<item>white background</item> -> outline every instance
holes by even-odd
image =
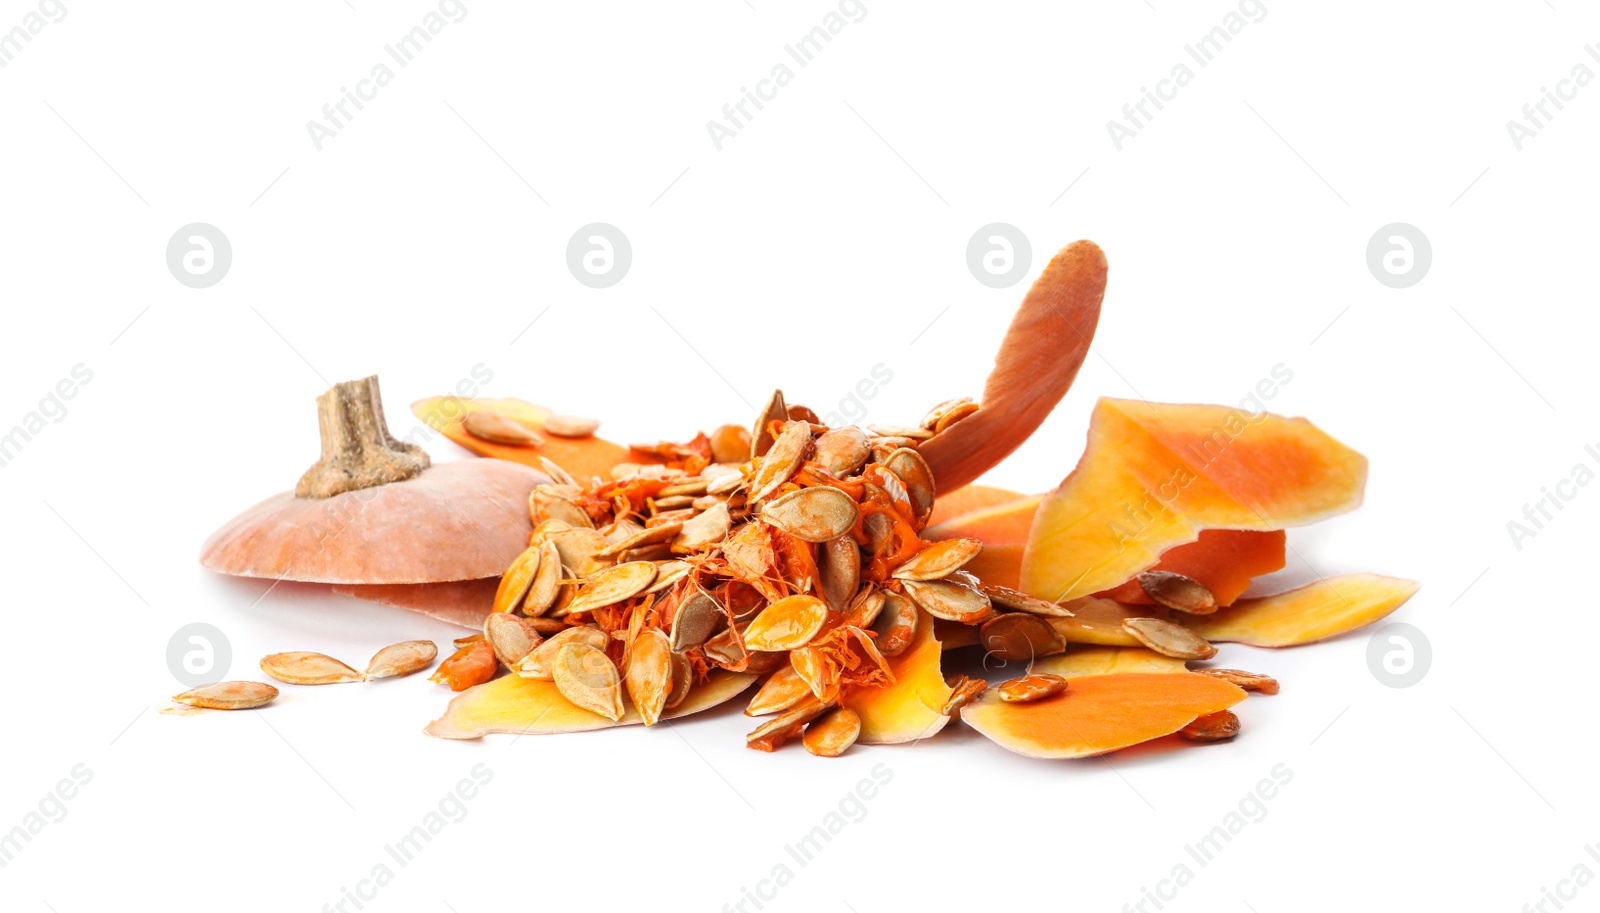
[[[1597,811],[1592,772],[1593,554],[1600,495],[1586,488],[1519,550],[1505,527],[1600,442],[1592,411],[1598,87],[1586,87],[1519,153],[1504,125],[1587,57],[1600,17],[1575,2],[1271,4],[1119,153],[1104,127],[1232,8],[1226,2],[922,4],[876,0],[719,152],[704,128],[835,6],[762,0],[658,4],[472,4],[319,152],[304,127],[432,8],[425,2],[73,3],[0,70],[0,283],[5,319],[0,430],[20,421],[78,363],[94,377],[2,471],[6,608],[0,831],[16,826],[79,763],[93,778],[0,872],[3,908],[76,913],[147,901],[168,909],[321,910],[388,860],[396,875],[367,909],[473,912],[524,906],[724,910],[785,862],[794,874],[766,909],[872,911],[1012,907],[1124,910],[1184,862],[1194,873],[1168,910],[1520,909],[1585,862]],[[1103,245],[1112,269],[1096,346],[1067,401],[991,482],[1033,492],[1053,486],[1075,463],[1095,396],[1234,403],[1279,363],[1294,371],[1272,408],[1311,419],[1373,460],[1365,509],[1290,538],[1318,573],[1376,571],[1425,582],[1397,617],[1426,631],[1435,660],[1420,685],[1391,690],[1368,673],[1365,632],[1286,653],[1226,646],[1219,662],[1277,675],[1284,692],[1244,704],[1235,743],[1057,764],[1019,759],[958,726],[918,747],[858,748],[837,761],[745,750],[735,709],[667,729],[451,744],[419,734],[448,696],[424,679],[286,691],[266,712],[165,717],[167,638],[194,620],[225,630],[239,678],[272,650],[319,649],[356,663],[396,639],[452,639],[458,628],[305,587],[218,578],[196,564],[199,542],[236,511],[292,483],[317,454],[313,398],[333,381],[379,373],[397,432],[414,427],[404,404],[449,389],[480,362],[494,371],[484,395],[517,396],[602,420],[613,439],[682,438],[725,421],[746,422],[773,386],[825,412],[880,362],[893,370],[866,419],[903,423],[949,395],[977,394],[1022,286],[986,289],[966,271],[967,239],[994,220],[1027,232],[1035,275],[1055,248],[1082,237]],[[610,290],[586,289],[567,272],[563,251],[577,227],[598,220],[622,227],[635,249],[631,272]],[[178,227],[198,220],[219,226],[233,243],[232,270],[212,289],[186,289],[166,269],[163,250]],[[1364,249],[1378,226],[1415,224],[1433,243],[1432,270],[1412,289],[1387,289],[1368,272]],[[407,868],[383,854],[480,763],[494,778]],[[1280,763],[1294,778],[1208,866],[1184,854]],[[893,778],[807,867],[784,853],[880,764]],[[35,4],[4,0],[0,30],[20,23]],[[439,439],[435,460],[466,457]]]

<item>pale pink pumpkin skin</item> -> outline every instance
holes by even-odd
[[[230,575],[339,584],[410,584],[498,577],[526,546],[532,528],[527,499],[533,487],[552,480],[539,470],[502,460],[480,459],[433,465],[417,477],[322,499],[296,498],[292,492],[275,495],[246,510],[214,533],[202,547],[200,562],[209,569]]]

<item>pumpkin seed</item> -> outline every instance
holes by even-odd
[[[659,498],[665,498],[689,495],[695,496],[704,494],[710,480],[703,476],[691,477],[663,488],[659,494]]]
[[[737,425],[725,424],[714,430],[709,436],[712,458],[715,463],[728,464],[741,464],[751,459],[751,435],[749,430]]]
[[[522,618],[506,613],[492,613],[485,619],[484,628],[485,638],[493,648],[497,661],[508,667],[513,667],[542,642],[543,637],[529,626]]]
[[[1068,680],[1058,675],[1043,673],[1026,675],[1003,683],[997,687],[998,696],[1003,701],[1010,703],[1023,703],[1035,701],[1061,693],[1068,689]]]
[[[568,472],[547,457],[540,455],[540,463],[546,474],[550,476],[556,484],[580,485]]]
[[[1252,691],[1267,695],[1277,695],[1281,689],[1278,681],[1270,676],[1233,669],[1214,668],[1194,670],[1199,674],[1207,675],[1227,681],[1246,691]]]
[[[538,569],[541,555],[539,546],[530,546],[515,558],[501,579],[493,601],[491,611],[497,613],[510,612],[525,597]]]
[[[665,706],[666,711],[674,709],[686,699],[692,689],[694,682],[694,667],[686,655],[675,653],[671,655],[672,661],[672,690],[667,699]]]
[[[860,469],[871,456],[871,449],[866,433],[856,426],[846,426],[830,430],[817,438],[814,456],[816,462],[835,478],[844,478]]]
[[[853,745],[861,732],[862,724],[859,715],[849,708],[840,707],[829,711],[812,722],[805,728],[802,743],[810,754],[821,757],[837,757]]]
[[[599,429],[600,422],[591,418],[563,415],[550,415],[544,419],[542,424],[545,431],[552,435],[569,438],[579,438],[591,436]]]
[[[707,494],[714,495],[724,495],[739,489],[745,484],[743,475],[739,473],[732,473],[717,476],[710,481],[707,486]]]
[[[982,551],[982,544],[979,540],[968,538],[955,538],[931,543],[892,571],[892,576],[899,579],[924,581],[944,578],[959,569]]]
[[[438,650],[432,641],[418,640],[398,643],[384,647],[373,656],[364,674],[367,680],[406,676],[426,669],[435,660]],[[512,617],[504,614],[495,614],[490,617]]]
[[[1065,652],[1066,641],[1050,624],[1041,617],[1025,613],[1009,612],[1000,614],[983,624],[979,631],[979,641],[987,653],[1005,662],[1031,663],[1035,658]]]
[[[742,671],[746,669],[750,655],[734,629],[730,627],[711,638],[703,646],[703,652],[707,660],[734,671]]]
[[[530,513],[534,523],[539,523],[551,519],[558,519],[573,527],[593,528],[593,523],[588,513],[578,506],[574,500],[582,493],[573,486],[557,485],[539,485],[534,487],[529,497]]]
[[[1122,628],[1150,649],[1163,655],[1183,659],[1208,659],[1216,655],[1217,649],[1202,638],[1185,627],[1163,619],[1138,617],[1125,619],[1122,623]]]
[[[291,684],[314,685],[362,681],[363,677],[359,672],[334,658],[315,652],[294,651],[268,655],[259,662],[262,671],[280,681]]]
[[[609,643],[610,637],[598,628],[590,626],[568,627],[545,640],[515,665],[514,670],[521,677],[548,681],[552,679],[552,668],[557,654],[562,647],[571,643],[582,643],[598,649],[604,649]]]
[[[619,542],[609,544],[595,554],[597,558],[608,558],[615,557],[626,551],[636,550],[648,546],[670,542],[682,529],[683,523],[678,522],[646,527],[641,531]]]
[[[794,421],[804,421],[813,424],[820,424],[821,420],[815,411],[808,407],[800,404],[788,405],[786,411],[789,420]]]
[[[607,568],[597,573],[579,588],[566,608],[568,614],[592,610],[620,602],[639,594],[653,582],[657,573],[657,565],[648,561],[631,561]]]
[[[522,604],[522,612],[528,616],[542,615],[552,607],[559,595],[562,572],[562,563],[559,550],[553,541],[545,541],[539,548],[540,552],[539,565]]]
[[[672,690],[673,652],[664,633],[655,627],[641,631],[632,644],[626,673],[624,679],[628,694],[646,726],[652,726],[658,721]]]
[[[978,403],[967,403],[949,412],[941,418],[933,430],[936,435],[944,433],[951,426],[957,422],[979,411],[980,407]]]
[[[820,631],[828,617],[828,607],[822,600],[809,595],[797,594],[774,602],[759,613],[742,634],[746,649],[753,651],[784,651],[793,650],[805,645]]]
[[[810,426],[803,422],[790,422],[761,458],[757,469],[750,482],[751,502],[759,502],[770,495],[791,478],[803,463],[806,449],[811,440]]]
[[[570,627],[564,620],[555,617],[531,616],[523,619],[524,623],[530,628],[542,636],[548,636],[562,632]]]
[[[946,400],[933,407],[921,421],[920,426],[923,430],[933,431],[937,428],[940,421],[951,412],[965,405],[974,403],[970,397],[960,397]]]
[[[775,439],[769,430],[770,422],[775,419],[788,420],[787,408],[781,390],[775,390],[758,415],[751,433],[751,455],[755,457],[765,456]]]
[[[849,495],[839,489],[827,486],[816,486],[799,489],[769,502],[762,510],[762,518],[773,526],[804,541],[817,543],[839,538],[847,533],[854,525],[859,515],[858,507]]]
[[[842,623],[866,629],[872,628],[886,602],[885,592],[870,584],[860,588],[848,604],[844,612],[844,619]]]
[[[645,595],[659,592],[672,586],[685,577],[691,569],[691,565],[687,561],[675,560],[668,560],[657,563],[658,569],[656,579],[643,593]]]
[[[624,712],[621,683],[617,668],[602,650],[581,642],[571,642],[562,646],[556,655],[552,667],[552,676],[557,689],[569,701],[575,705],[615,721],[620,720]]]
[[[1050,617],[1070,617],[1074,614],[1062,605],[1050,602],[1007,587],[980,583],[979,590],[990,598],[993,604],[1002,608]]]
[[[901,594],[886,590],[882,592],[884,601],[881,612],[871,626],[877,637],[877,646],[881,654],[886,657],[898,656],[913,642],[919,622],[919,610],[912,600]]]
[[[923,527],[932,511],[936,495],[936,488],[932,471],[922,456],[915,449],[901,448],[889,454],[883,465],[896,475],[904,484],[909,495],[919,530]]]
[[[671,550],[681,554],[687,554],[699,551],[723,540],[729,532],[732,526],[730,513],[726,504],[719,503],[682,524],[680,530],[671,542]]]
[[[468,412],[463,421],[463,427],[472,436],[491,442],[513,446],[537,447],[544,444],[546,440],[519,422],[507,416],[493,412],[478,410]]]
[[[995,614],[988,597],[970,586],[950,580],[923,581],[903,580],[902,584],[908,597],[924,610],[937,618],[972,625],[981,624]]]
[[[278,689],[268,684],[251,681],[226,681],[201,686],[186,691],[173,697],[174,701],[191,706],[219,710],[237,710],[261,707],[275,699],[279,693]]]
[[[974,679],[964,675],[956,675],[947,683],[952,689],[952,693],[946,700],[940,711],[941,715],[959,717],[961,709],[987,690],[988,686],[987,682],[981,679]]]
[[[1241,726],[1240,721],[1236,714],[1229,710],[1223,710],[1201,716],[1180,730],[1178,734],[1182,738],[1189,741],[1206,743],[1224,741],[1234,738],[1239,733]]]
[[[805,724],[818,717],[832,706],[808,695],[798,704],[782,712],[747,735],[747,747],[765,751],[773,751],[789,739],[801,734]]]
[[[880,437],[899,437],[909,439],[913,441],[923,441],[931,439],[933,435],[931,430],[918,427],[891,425],[868,424],[868,430]]]
[[[725,612],[716,599],[698,587],[694,587],[692,592],[679,603],[673,615],[670,652],[681,653],[705,644],[726,621]]]
[[[749,716],[761,716],[786,710],[794,706],[812,694],[810,686],[792,665],[786,665],[773,673],[763,684],[751,701],[744,713]]]
[[[818,551],[819,590],[830,608],[843,614],[857,593],[860,582],[861,558],[859,546],[849,535],[841,535],[823,543]]]
[[[1181,574],[1164,571],[1147,571],[1139,575],[1137,579],[1143,592],[1159,605],[1192,614],[1212,614],[1218,607],[1213,592],[1198,581]]]
[[[484,636],[480,632],[475,634],[469,635],[454,639],[453,646],[458,649],[472,643],[480,642],[485,640]]]
[[[587,577],[610,565],[609,561],[599,557],[599,553],[609,547],[606,539],[596,530],[584,528],[570,528],[562,530],[552,530],[546,537],[557,549],[560,564],[567,572],[578,577]]]

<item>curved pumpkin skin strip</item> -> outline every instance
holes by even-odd
[[[939,493],[926,525],[932,527],[966,514],[1005,504],[1026,497],[1023,493],[990,486],[971,484],[947,493]]]
[[[1070,648],[1067,652],[1035,659],[1031,668],[1031,672],[1053,674],[1068,678],[1090,675],[1180,673],[1189,671],[1185,660],[1169,657],[1142,647],[1081,646]]]
[[[861,720],[861,731],[857,741],[863,744],[893,744],[914,741],[934,735],[950,721],[940,712],[953,691],[945,682],[940,666],[941,645],[934,633],[933,618],[920,610],[920,617],[912,644],[897,656],[887,660],[896,681],[885,688],[850,687],[841,695],[840,705],[856,712]]]
[[[1070,387],[1088,352],[1097,324],[1107,278],[1107,260],[1099,247],[1087,240],[1074,242],[1056,254],[1030,289],[1012,320],[986,382],[980,409],[917,448],[934,473],[938,490],[949,492],[968,484],[1009,455],[1037,429]]]
[[[962,568],[989,584],[1018,589],[1024,551],[1035,513],[1045,495],[1021,496],[999,504],[983,507],[951,518],[937,525],[930,525],[922,534],[923,540],[934,541],[961,537],[977,539],[985,544],[983,550]],[[943,500],[942,496],[936,503],[935,513]]]
[[[1145,570],[1174,572],[1192,578],[1211,590],[1219,606],[1229,606],[1247,590],[1253,578],[1281,570],[1286,564],[1286,536],[1283,530],[1265,531],[1208,529],[1201,531],[1196,541],[1167,550],[1156,565]],[[1125,603],[1149,605],[1154,603],[1135,579],[1098,595]]]
[[[1169,549],[1194,541],[1205,529],[1277,530],[1311,523],[1356,508],[1361,502],[1367,470],[1366,459],[1305,421],[1264,414],[1252,417],[1230,407],[1156,404],[1102,398],[1094,410],[1086,449],[1075,471],[1042,502],[1033,522],[1022,565],[1021,590],[1054,602],[1115,588],[1158,562]]]
[[[432,428],[476,455],[507,460],[542,469],[540,457],[548,458],[563,468],[581,484],[586,484],[595,476],[609,480],[611,469],[619,463],[629,461],[630,449],[598,437],[566,438],[550,434],[544,430],[544,420],[552,414],[551,410],[520,399],[465,398],[453,396],[425,398],[412,404],[412,412]],[[463,427],[465,416],[471,411],[490,411],[512,418],[543,436],[546,442],[536,447],[523,447],[500,444],[470,435]]]
[[[1209,641],[1241,643],[1261,647],[1283,647],[1307,644],[1342,634],[1386,617],[1404,603],[1421,587],[1419,582],[1370,574],[1356,574],[1331,577],[1296,589],[1265,597],[1239,600],[1232,606],[1207,616],[1186,616],[1174,612],[1174,618]]]
[[[1188,672],[1173,673],[1090,675],[1073,678],[1067,690],[1051,697],[1027,703],[1006,703],[991,689],[962,709],[961,719],[1002,747],[1030,757],[1055,759],[1093,757],[1175,733],[1201,715],[1226,709],[1246,698],[1246,692],[1227,681]]]
[[[465,627],[481,631],[484,621],[492,611],[493,600],[500,582],[498,576],[471,580],[418,584],[336,585],[331,588],[334,593],[362,600],[405,609]]]
[[[625,702],[624,716],[615,722],[599,714],[577,707],[561,695],[554,682],[526,678],[512,674],[472,687],[454,697],[443,715],[423,729],[425,734],[446,739],[472,740],[493,733],[504,733],[533,735],[587,731],[641,723],[641,718],[630,702]],[[757,679],[755,675],[714,670],[707,681],[695,686],[677,707],[662,713],[661,719],[673,719],[711,708],[736,696]]]

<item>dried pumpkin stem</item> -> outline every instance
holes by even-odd
[[[428,455],[416,445],[399,441],[391,435],[385,421],[376,375],[336,384],[317,399],[321,439],[321,458],[298,480],[296,495],[303,498],[327,498],[342,493],[409,479],[418,475],[431,464]]]

